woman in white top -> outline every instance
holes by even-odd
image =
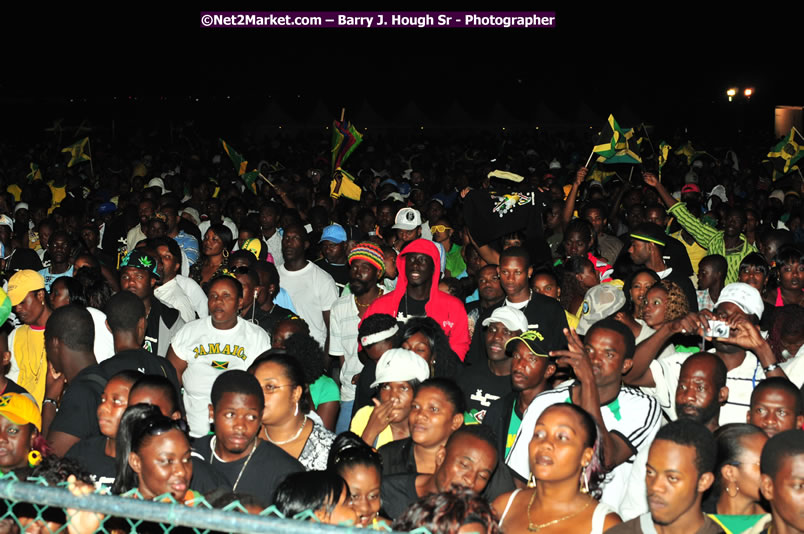
[[[572,404],[561,403],[547,408],[538,419],[529,447],[531,476],[528,489],[519,490],[499,496],[493,503],[493,507],[500,515],[500,526],[505,534],[539,532],[544,534],[572,532],[578,534],[599,534],[621,522],[620,517],[606,505],[598,502],[601,492],[600,485],[606,479],[603,464],[602,441],[593,418],[582,409]]]
[[[210,391],[215,380],[222,372],[235,369],[246,370],[257,357],[271,346],[270,337],[264,329],[240,318],[238,312],[242,305],[242,284],[235,278],[225,274],[211,279],[208,294],[208,317],[185,324],[172,339],[166,358],[174,365],[184,389],[184,399],[191,436],[200,438],[209,432],[209,415]]]

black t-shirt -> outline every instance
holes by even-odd
[[[352,413],[353,417],[361,407],[372,405],[371,399],[374,395],[374,388],[369,387],[376,380],[376,362],[369,360],[364,365],[357,382],[356,386],[354,403]]]
[[[390,442],[384,445],[378,449],[378,453],[381,455],[383,467],[383,477],[396,474],[417,473],[417,469],[414,455],[412,438],[408,437]]]
[[[416,489],[416,479],[418,475],[414,473],[412,474],[401,474],[388,476],[384,476],[381,483],[381,492],[382,508],[389,519],[395,519],[401,515],[408,507],[419,499]]]
[[[533,292],[527,305],[522,310],[528,321],[529,329],[538,330],[544,337],[545,350],[555,350],[566,349],[567,345],[566,338],[563,333],[563,329],[568,328],[566,314],[558,301],[549,297]],[[478,317],[469,350],[464,361],[465,365],[472,365],[485,364],[486,360],[482,321],[491,315],[495,307],[482,309]],[[506,304],[503,299],[501,306]]]
[[[110,488],[114,483],[116,476],[116,459],[106,455],[105,449],[107,438],[104,436],[93,436],[81,440],[71,447],[65,455],[65,457],[75,459],[89,473],[96,485],[96,488],[102,486]]]
[[[495,403],[512,391],[510,375],[502,376],[496,376],[490,371],[487,362],[484,362],[462,367],[456,381],[464,393],[468,413],[472,415],[478,423],[482,423],[487,410]]]
[[[412,298],[409,295],[405,294],[399,304],[397,315],[397,319],[402,322],[404,322],[411,317],[426,317],[426,312],[425,307],[429,299],[419,300]]]
[[[5,271],[8,277],[20,270],[28,269],[38,271],[43,269],[42,261],[34,250],[26,248],[15,248],[10,257],[6,261]]]
[[[100,435],[96,413],[106,383],[111,376],[122,370],[136,370],[146,374],[165,376],[179,390],[178,381],[174,367],[165,359],[141,349],[123,351],[102,362],[83,369],[67,386],[58,411],[49,430],[62,432],[82,439],[92,436]]]
[[[12,380],[7,378],[6,379],[7,382],[4,391],[0,391],[0,394],[11,393],[28,394],[29,392]]]
[[[228,487],[234,491],[233,487],[241,471],[243,472],[237,487],[237,493],[252,495],[267,505],[272,504],[275,490],[288,474],[296,472],[304,471],[303,466],[294,458],[277,446],[265,441],[258,439],[258,445],[247,466],[243,469],[247,456],[232,462],[221,462],[211,451],[211,436],[205,436],[194,441],[194,450],[203,457],[203,461],[211,466],[223,476]]]
[[[272,336],[275,329],[279,322],[287,318],[298,317],[297,315],[290,310],[275,304],[269,313],[257,308],[255,315],[254,314],[259,323],[260,328],[261,327]],[[249,310],[246,315],[246,319],[251,319],[251,310]]]
[[[145,374],[156,375],[165,377],[173,384],[178,392],[180,389],[176,371],[172,364],[165,358],[155,355],[144,349],[127,349],[117,353],[112,357],[98,364],[99,367],[108,378],[123,370],[137,370]]]
[[[97,418],[97,408],[108,378],[97,364],[85,368],[68,383],[63,395],[59,409],[50,426],[50,432],[59,431],[83,439],[93,436],[100,435]]]
[[[332,276],[339,290],[339,295],[342,294],[344,287],[349,283],[350,279],[349,268],[348,264],[337,265],[329,263],[326,259],[322,258],[314,262],[316,265]]]
[[[146,350],[148,350],[155,355],[159,354],[158,350],[160,331],[160,319],[169,330],[174,325],[179,316],[179,311],[171,307],[158,300],[156,297],[152,297],[151,309],[147,318],[145,337]],[[162,342],[169,345],[171,339],[162,340]]]
[[[518,396],[517,392],[512,391],[494,403],[487,410],[482,424],[492,429],[497,438],[497,450],[499,458],[504,458],[507,446],[508,435],[512,414],[515,408],[514,403]],[[517,416],[522,420],[523,414],[517,412]]]

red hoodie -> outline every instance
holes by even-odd
[[[397,317],[400,303],[405,294],[408,281],[405,269],[405,254],[412,253],[422,253],[432,258],[434,267],[433,278],[430,289],[430,296],[425,306],[426,315],[434,320],[441,326],[449,340],[450,347],[459,357],[463,361],[470,344],[467,315],[463,303],[458,299],[438,289],[441,260],[437,247],[432,241],[424,239],[417,239],[404,248],[402,253],[397,258],[398,277],[396,287],[393,291],[380,297],[371,304],[364,315],[363,320],[372,314],[382,313]]]

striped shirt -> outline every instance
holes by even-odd
[[[601,407],[602,417],[608,431],[616,434],[625,441],[634,453],[627,461],[617,466],[611,471],[603,488],[603,494],[600,500],[617,510],[624,496],[628,490],[627,486],[637,451],[650,446],[661,423],[661,410],[656,399],[634,387],[622,386],[618,397],[608,404]],[[546,408],[552,405],[566,402],[571,403],[571,383],[546,391],[536,396],[527,409],[524,415],[514,443],[506,460],[506,464],[521,477],[528,480],[530,472],[528,447],[538,418]],[[644,489],[637,490],[644,496]]]
[[[703,223],[691,214],[683,202],[677,202],[666,211],[675,216],[680,225],[706,250],[709,255],[720,255],[726,258],[728,267],[725,285],[738,281],[739,269],[740,264],[744,257],[751,253],[757,251],[756,247],[748,243],[744,235],[740,235],[742,246],[738,249],[727,252],[724,240],[724,233]]]

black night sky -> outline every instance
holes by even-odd
[[[367,101],[378,114],[391,122],[411,101],[434,121],[454,101],[475,118],[493,114],[495,105],[526,124],[546,108],[561,122],[576,123],[587,117],[625,110],[638,120],[671,128],[705,129],[710,133],[767,130],[772,126],[774,105],[802,105],[801,7],[786,12],[744,7],[702,8],[655,2],[630,6],[608,1],[591,8],[565,2],[558,6],[530,5],[534,11],[556,11],[558,27],[554,29],[494,29],[318,30],[200,29],[198,7],[151,7],[139,2],[126,5],[114,2],[90,11],[62,8],[44,13],[22,10],[7,12],[2,39],[4,54],[0,86],[0,103],[6,123],[3,138],[19,129],[47,127],[57,116],[125,119],[156,114],[188,118],[203,116],[224,120],[251,115],[273,101],[292,119],[306,117],[318,102],[334,114],[342,107],[354,109]],[[750,102],[726,103],[726,88],[749,85],[757,91]],[[300,5],[280,6],[261,4],[247,7],[266,11],[303,10]],[[247,9],[239,5],[204,5],[205,10]]]

